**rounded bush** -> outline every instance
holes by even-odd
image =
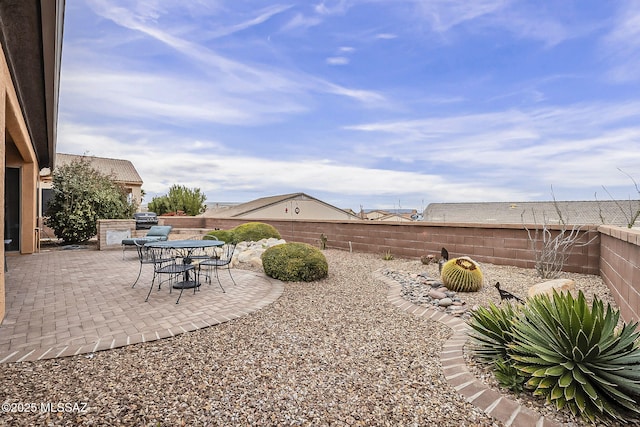
[[[454,258],[448,261],[443,265],[441,273],[441,278],[444,285],[449,289],[456,292],[475,292],[482,288],[483,280],[483,275],[479,265],[469,257]]]
[[[208,232],[203,238],[203,239],[208,240],[215,240],[215,239],[223,241],[226,243],[231,243],[233,239],[233,234],[231,230],[215,230]]]
[[[308,282],[318,280],[327,276],[328,272],[328,265],[325,256],[319,249],[304,243],[286,243],[267,248],[261,257],[265,274],[273,278],[284,281],[303,281]]]
[[[249,222],[235,227],[231,230],[236,241],[237,242],[252,241],[256,242],[264,239],[273,238],[280,239],[281,235],[276,228],[268,224],[257,222]]]
[[[207,236],[214,236],[226,243],[253,242],[271,238],[281,239],[281,235],[276,228],[268,224],[257,222],[250,222],[248,223],[242,224],[228,230],[213,230],[207,233]],[[205,239],[212,239],[212,237],[205,237]]]

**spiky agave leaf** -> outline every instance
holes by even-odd
[[[619,332],[615,331],[620,314],[609,305],[605,309],[602,301],[595,297],[590,308],[582,291],[576,299],[569,293],[554,292],[552,296],[540,295],[528,300],[511,332],[512,342],[506,347],[515,367],[530,378],[526,384],[537,395],[545,397],[547,401],[560,409],[566,407],[573,413],[593,422],[598,418],[611,418],[623,421],[623,410],[639,414],[638,401],[640,394],[640,361],[639,334],[636,330],[636,325],[624,325]]]
[[[492,303],[488,307],[481,307],[473,313],[469,323],[472,329],[470,336],[470,349],[475,356],[483,362],[488,363],[492,363],[498,359],[507,359],[507,344],[511,342],[511,330],[518,313],[518,307],[507,302],[499,307]]]

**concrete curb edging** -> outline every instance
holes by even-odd
[[[448,383],[468,401],[492,417],[502,422],[508,427],[514,426],[521,427],[561,427],[561,425],[548,419],[536,412],[519,404],[487,386],[473,375],[468,369],[463,356],[463,348],[468,338],[469,325],[461,319],[431,308],[414,304],[401,297],[401,284],[395,280],[383,274],[381,270],[377,270],[372,273],[374,278],[388,285],[388,301],[400,309],[417,317],[421,317],[439,322],[451,328],[454,334],[444,343],[440,356],[443,373]]]

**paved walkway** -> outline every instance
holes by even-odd
[[[135,288],[130,288],[138,273],[140,265],[135,251],[127,251],[123,261],[121,250],[98,251],[91,248],[72,250],[44,250],[39,254],[6,257],[9,270],[6,274],[6,316],[0,327],[0,363],[45,359],[94,352],[172,336],[228,321],[258,310],[275,301],[283,291],[283,283],[250,271],[233,269],[232,273],[238,286],[234,286],[226,271],[221,271],[220,278],[227,293],[222,292],[217,283],[202,285],[200,291],[185,290],[179,304],[175,305],[179,290],[169,293],[169,286],[153,290],[148,302],[144,302],[152,277],[152,267],[144,264],[142,275]]]

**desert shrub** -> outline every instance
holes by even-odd
[[[554,292],[553,296],[538,295],[528,300],[517,320],[512,327],[512,338],[508,352],[515,368],[530,379],[524,385],[533,390],[534,395],[542,396],[559,410],[566,407],[573,413],[595,423],[596,418],[606,419],[611,418],[624,421],[624,412],[629,411],[639,415],[638,398],[640,394],[640,352],[638,338],[640,334],[636,329],[637,324],[623,326],[620,330],[616,329],[620,313],[608,305],[605,311],[603,302],[596,297],[590,307],[581,291],[576,299],[569,293]]]
[[[239,225],[232,229],[232,232],[237,242],[253,241],[256,242],[263,239],[273,238],[280,239],[281,235],[276,228],[268,224],[257,222],[251,222]]]
[[[308,282],[318,280],[327,276],[328,272],[328,265],[325,256],[319,249],[304,243],[286,243],[267,248],[261,257],[264,271],[270,277],[284,281],[303,281]]]
[[[479,266],[475,261],[468,257],[460,257],[449,260],[442,266],[441,277],[442,281],[447,288],[456,292],[473,292],[477,291],[482,287],[483,281],[483,274]]]
[[[209,240],[213,240],[216,238],[227,243],[238,243],[233,241],[233,235],[232,230],[214,230],[208,232],[202,239]]]

